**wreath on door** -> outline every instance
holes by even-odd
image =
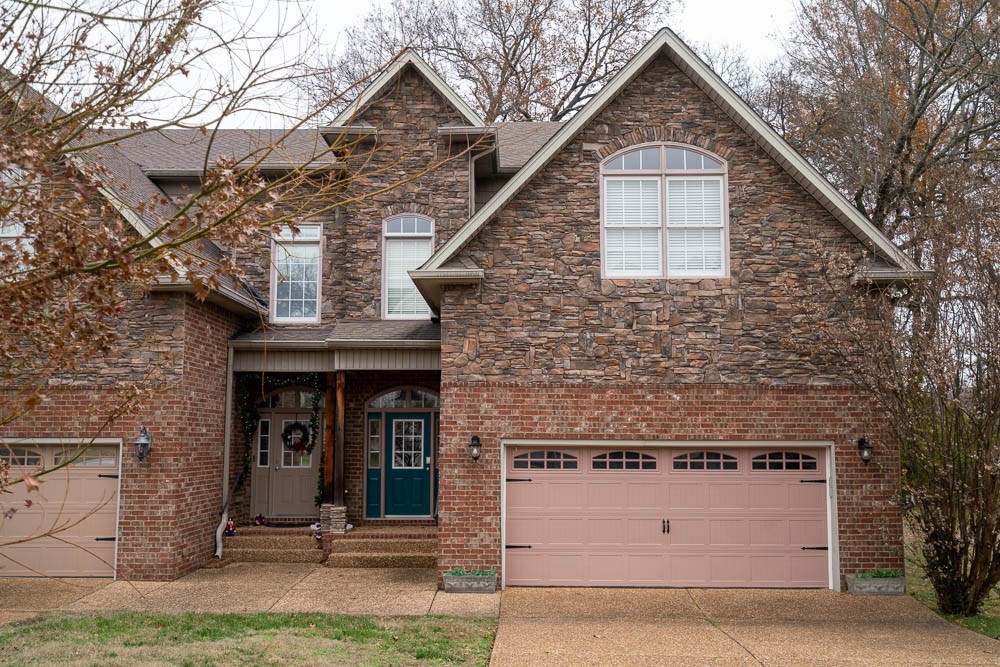
[[[282,433],[282,441],[286,448],[291,448],[297,453],[307,453],[311,454],[313,447],[313,441],[310,437],[310,430],[308,425],[298,421],[288,423]]]

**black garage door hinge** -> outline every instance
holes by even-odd
[[[533,545],[505,545],[505,549],[531,549]]]
[[[108,478],[117,479],[119,478],[119,474],[98,474],[97,477],[100,478]]]
[[[98,537],[94,539],[96,540],[94,541],[110,542],[116,542],[118,538],[114,537]]]
[[[800,483],[806,483],[825,484],[827,480],[823,479],[811,479],[809,480],[799,480]]]
[[[509,482],[530,482],[533,480],[530,478],[507,478],[506,481]]]
[[[816,546],[810,547],[804,546],[800,548],[802,549],[800,550],[815,550],[828,551],[829,547],[827,546]]]

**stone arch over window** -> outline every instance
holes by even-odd
[[[630,146],[607,156],[601,163],[601,221],[602,273],[605,278],[718,278],[728,275],[728,163],[722,156],[694,145],[661,141]]]
[[[434,220],[429,216],[417,213],[399,213],[385,219],[383,225],[382,300],[384,317],[388,319],[421,319],[430,316],[429,307],[410,278],[408,271],[418,268],[433,254],[434,242]]]

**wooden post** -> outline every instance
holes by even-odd
[[[325,394],[324,439],[324,488],[323,499],[324,503],[335,503],[334,484],[334,449],[335,443],[334,422],[335,418],[334,405],[334,393],[335,373],[326,372]]]
[[[335,427],[334,478],[333,482],[334,494],[334,505],[345,506],[345,474],[344,469],[345,451],[345,375],[344,371],[337,371],[336,376],[336,406]]]

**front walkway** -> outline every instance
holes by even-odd
[[[99,580],[0,579],[0,622],[22,619],[47,610],[87,611],[226,612],[318,612],[355,615],[447,615],[496,616],[499,609],[499,595],[469,595],[447,594],[437,590],[437,571],[422,569],[359,569],[329,568],[307,563],[235,563],[219,569],[202,569],[173,582],[103,582]]]
[[[561,589],[515,588],[504,591],[499,625],[491,665],[497,667],[512,665],[672,665],[827,667],[837,665],[865,667],[912,665],[1000,665],[1000,642],[949,624],[910,597],[858,597],[827,591],[668,589]]]

